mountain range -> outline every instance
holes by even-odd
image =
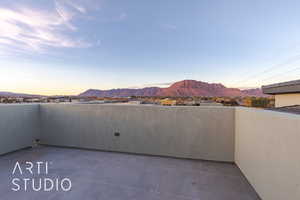
[[[0,91],[0,97],[13,97],[18,98],[16,97],[30,98],[41,97],[41,95],[37,95],[27,94],[20,93],[6,92]]]
[[[263,94],[261,88],[241,90],[237,88],[228,88],[223,85],[219,83],[209,83],[200,81],[192,80],[183,80],[173,84],[169,87],[165,88],[153,87],[149,87],[138,89],[131,89],[127,88],[106,90],[90,89],[78,95],[84,97],[93,97],[91,96],[100,97],[117,97],[140,96],[175,96],[179,97],[190,96],[211,96],[209,97],[218,96],[226,96],[231,97],[242,96],[240,97],[249,96],[255,96],[260,97],[268,95]]]

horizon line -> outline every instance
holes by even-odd
[[[88,88],[82,88],[82,90],[80,93],[70,92],[60,93],[62,92],[52,93],[47,93],[31,91],[32,92],[28,91],[28,92],[25,90],[20,91],[14,90],[9,91],[5,90],[0,90],[0,92],[5,93],[11,93],[20,94],[42,96],[77,96],[84,92],[88,90],[100,90],[104,91],[122,89],[137,89],[152,88],[156,87],[157,88],[167,88],[171,86],[172,84],[183,81],[194,81],[206,83],[211,84],[222,84],[224,87],[229,88],[233,88],[242,90],[253,89],[261,89],[261,86],[238,87],[235,87],[227,86],[222,83],[209,82],[196,80],[194,79],[185,79],[183,80],[165,83],[164,83],[142,84],[141,86],[117,87],[115,87],[104,89],[92,87]]]

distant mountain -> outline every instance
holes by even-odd
[[[256,88],[254,89],[250,89],[242,90],[242,91],[245,95],[246,96],[252,96],[263,97],[268,96],[270,95],[263,94],[262,90],[260,88]]]
[[[117,97],[140,96],[227,96],[231,97],[238,96],[265,96],[259,88],[256,89],[242,90],[235,88],[228,88],[221,84],[217,83],[210,83],[193,80],[185,80],[174,83],[170,87],[166,88],[153,87],[138,89],[120,89],[104,90],[90,89],[84,92],[79,95],[80,96],[89,97],[87,96],[106,97]]]
[[[0,97],[21,97],[30,98],[41,97],[41,95],[37,95],[27,94],[19,93],[5,92],[1,92],[0,90]]]
[[[104,90],[90,89],[88,90],[83,93],[82,93],[78,96],[87,96],[106,97],[118,97],[137,96],[157,96],[158,92],[159,94],[161,90],[161,88],[155,87],[148,87],[150,88],[136,89],[125,89],[127,88],[121,89]]]

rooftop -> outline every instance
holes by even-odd
[[[262,86],[263,93],[268,94],[278,94],[295,93],[300,93],[300,80],[293,80],[295,81],[291,81],[279,83],[268,85]]]
[[[281,112],[291,113],[296,114],[300,114],[300,105],[295,105],[291,106],[286,106],[282,107],[270,108],[266,110],[271,110]]]
[[[56,199],[116,200],[164,199],[185,200],[247,200],[300,200],[300,157],[299,143],[300,139],[300,115],[272,111],[268,110],[237,107],[203,106],[194,107],[188,106],[165,107],[161,106],[78,104],[19,104],[15,105],[0,105],[0,200],[25,200]],[[62,191],[64,177],[68,178],[72,186],[70,191]],[[55,184],[54,190],[45,191],[48,182]],[[46,171],[39,172],[39,162],[48,163],[43,167]],[[33,190],[41,187],[37,192]],[[19,184],[14,184],[16,179]]]
[[[236,165],[227,163],[160,157],[107,152],[53,147],[45,147],[41,147],[18,151],[1,157],[0,162],[0,186],[1,200],[31,199],[45,199],[52,200],[62,199],[66,200],[83,199],[120,200],[144,199],[179,200],[214,199],[230,200],[234,199],[253,200],[259,199],[256,193],[242,174]],[[7,189],[7,185],[11,185],[11,171],[16,160],[23,164],[27,161],[35,162],[45,160],[52,163],[49,168],[49,174],[51,174],[51,178],[68,177],[71,179],[73,184],[71,192],[66,193],[62,192],[47,192],[41,193],[32,191],[30,189],[26,192],[15,192]],[[32,175],[24,174],[19,178],[31,178]],[[35,178],[46,176],[42,174]]]

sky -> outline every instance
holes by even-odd
[[[87,89],[136,88],[155,86],[166,87],[174,82],[186,79],[190,79],[214,83],[221,83],[228,87],[251,88],[278,82],[300,79],[300,1],[296,0],[192,0],[186,1],[176,0],[40,0],[0,0],[0,91],[5,91],[47,95],[68,95],[79,94]]]

